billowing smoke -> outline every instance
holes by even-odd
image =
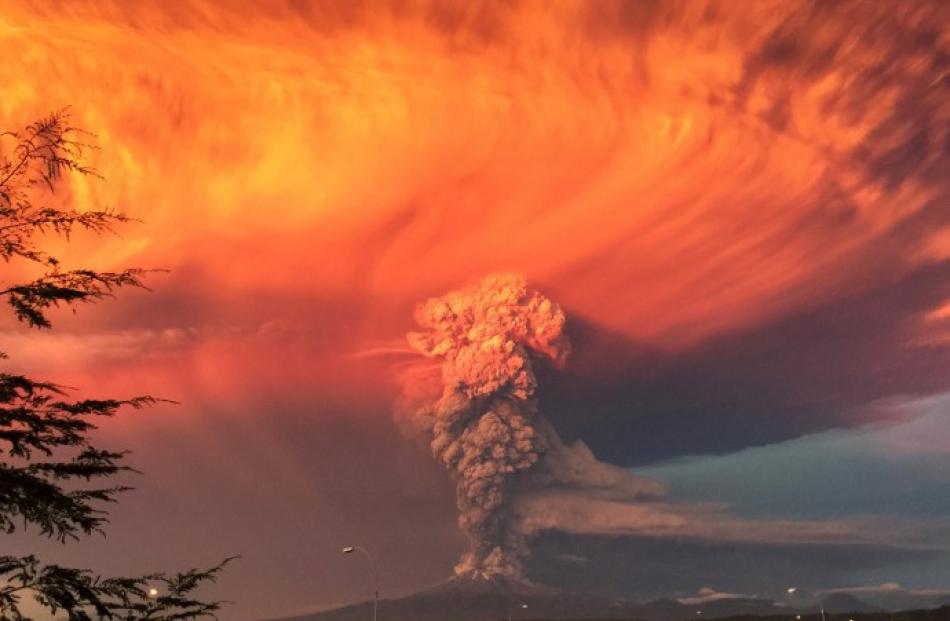
[[[830,538],[863,541],[858,535],[869,526],[837,522],[740,519],[716,503],[678,503],[665,501],[665,486],[599,460],[581,440],[566,445],[537,408],[537,364],[564,365],[571,349],[564,332],[565,314],[556,303],[528,287],[524,278],[515,274],[492,274],[474,285],[427,301],[418,307],[414,316],[421,329],[407,335],[410,346],[436,364],[414,365],[404,377],[404,391],[396,413],[409,432],[425,440],[436,460],[448,470],[457,486],[459,524],[470,540],[470,548],[456,566],[456,575],[481,578],[526,580],[522,564],[529,553],[528,538],[545,531],[579,534],[698,537],[752,541],[826,541]]]
[[[441,361],[441,390],[430,399],[408,398],[400,412],[415,430],[424,434],[435,458],[448,469],[456,483],[460,525],[471,541],[471,549],[458,563],[455,573],[484,577],[521,577],[521,560],[527,551],[522,533],[513,522],[510,497],[518,475],[535,467],[548,448],[547,433],[538,432],[535,365],[541,361],[561,366],[571,350],[563,331],[566,317],[557,304],[535,291],[529,290],[523,276],[496,273],[473,286],[429,300],[417,308],[415,318],[422,330],[408,334],[409,344],[424,355]]]

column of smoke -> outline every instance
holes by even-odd
[[[535,363],[543,362],[561,366],[569,354],[570,346],[564,334],[565,315],[557,304],[535,291],[529,290],[523,277],[511,273],[488,276],[474,286],[428,300],[417,308],[415,318],[422,330],[408,334],[409,344],[422,354],[441,362],[441,391],[426,400],[407,396],[419,390],[409,386],[398,414],[428,440],[433,457],[449,471],[456,483],[460,525],[470,539],[471,547],[456,566],[456,574],[490,578],[499,576],[521,578],[521,560],[527,552],[523,535],[513,522],[510,499],[517,476],[535,467],[548,447],[547,434],[538,430]]]

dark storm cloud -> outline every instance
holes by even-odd
[[[950,389],[950,346],[944,342],[916,346],[908,342],[920,317],[950,295],[950,261],[915,270],[908,276],[855,297],[834,300],[777,321],[724,336],[677,354],[661,353],[582,321],[569,322],[568,330],[575,345],[575,360],[566,370],[541,382],[541,408],[568,438],[582,437],[599,457],[618,464],[635,465],[690,454],[727,452],[837,427],[863,424],[890,414],[886,409],[871,406],[890,397],[935,394]]]

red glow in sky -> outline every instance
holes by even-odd
[[[149,278],[153,293],[135,292],[73,317],[64,312],[52,334],[30,333],[10,324],[2,334],[12,363],[91,390],[152,392],[181,400],[181,407],[113,421],[103,433],[141,451],[149,477],[137,486],[173,489],[180,472],[149,451],[151,425],[194,467],[196,483],[172,513],[183,516],[205,501],[217,516],[248,512],[207,554],[229,553],[274,517],[244,504],[268,502],[262,478],[293,498],[280,515],[309,512],[323,529],[321,545],[359,532],[348,519],[366,507],[327,470],[371,487],[400,485],[388,466],[319,455],[288,428],[305,425],[324,442],[349,437],[355,420],[388,426],[351,441],[385,449],[410,484],[384,499],[395,507],[423,497],[446,553],[426,558],[395,587],[407,590],[443,576],[462,543],[453,527],[450,488],[412,447],[390,448],[390,402],[414,303],[498,270],[518,272],[565,308],[576,351],[559,400],[588,410],[550,416],[567,437],[585,439],[597,453],[624,466],[701,452],[727,452],[837,427],[904,416],[892,403],[948,391],[950,221],[948,67],[950,14],[939,3],[683,2],[253,2],[1,2],[0,128],[14,128],[67,105],[75,124],[94,132],[101,149],[88,155],[107,180],[73,177],[57,191],[79,209],[107,205],[141,219],[114,238],[79,238],[60,253],[65,262],[107,270],[130,265],[169,269]],[[331,578],[310,601],[298,598],[288,569],[263,612],[325,605],[358,595],[346,579]],[[289,528],[298,538],[253,545],[260,558],[304,538],[305,520]],[[394,557],[423,536],[408,520],[391,549]],[[645,454],[640,425],[659,429],[654,452]],[[142,515],[117,523],[118,541]],[[174,548],[187,549],[203,538],[176,521],[192,540]]]

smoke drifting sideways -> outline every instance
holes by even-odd
[[[422,329],[406,335],[412,348],[439,364],[437,378],[431,365],[403,375],[403,394],[396,406],[397,419],[405,430],[427,441],[433,457],[449,471],[457,486],[459,524],[470,540],[470,549],[455,566],[456,575],[475,578],[525,580],[522,562],[529,552],[523,512],[517,508],[517,499],[542,489],[584,487],[622,493],[626,500],[662,494],[662,487],[597,460],[581,441],[566,446],[538,412],[536,364],[550,364],[559,369],[566,363],[571,346],[564,332],[565,314],[556,303],[528,287],[524,277],[514,274],[493,274],[470,286],[427,301],[416,308],[415,319]]]

